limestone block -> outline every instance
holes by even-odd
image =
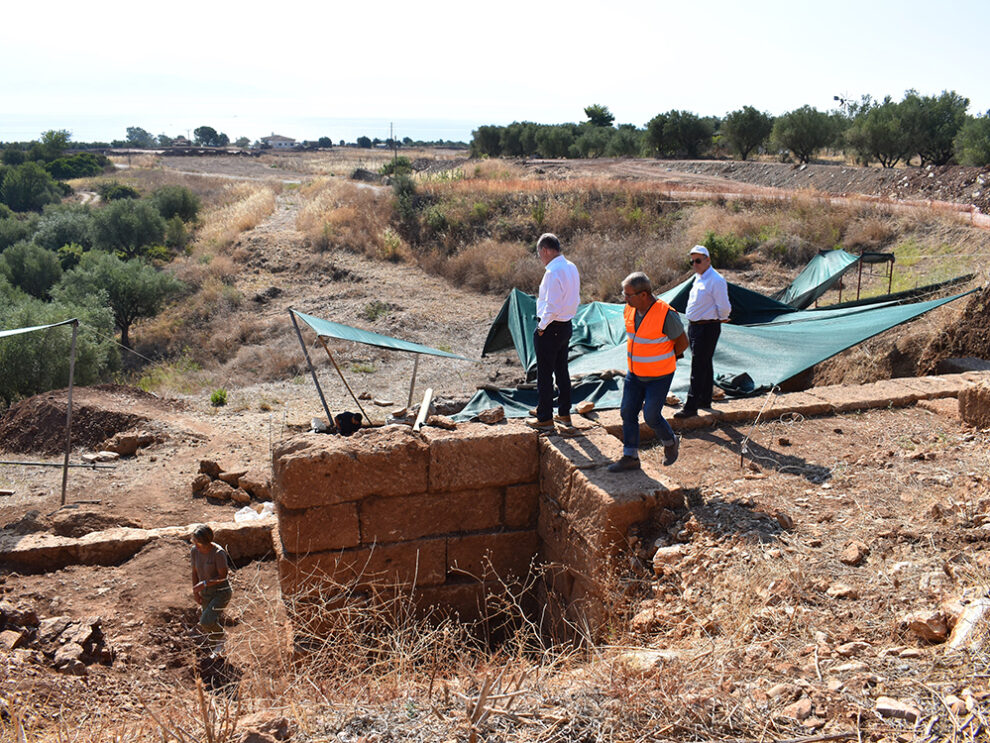
[[[678,485],[655,470],[649,462],[644,462],[643,469],[616,473],[608,472],[606,467],[575,471],[567,500],[560,503],[574,528],[596,549],[610,550],[617,545],[624,544],[628,526],[647,519],[653,510],[662,507],[676,507],[682,503],[683,495]]]
[[[716,414],[719,420],[727,423],[754,421],[762,409],[765,400],[765,396],[758,397],[730,399],[717,402]]]
[[[537,481],[538,468],[538,433],[523,424],[511,422],[503,426],[492,427],[477,423],[463,424],[455,431],[429,428],[422,431],[423,438],[429,446],[429,491],[434,492],[456,491]]]
[[[957,397],[964,385],[964,381],[957,375],[931,375],[929,376],[903,378],[902,382],[905,386],[914,390],[920,395],[919,399],[936,399],[948,397]]]
[[[526,483],[522,484],[507,486],[504,493],[504,526],[511,528],[535,528],[539,502],[539,487],[537,483]]]
[[[958,400],[960,417],[968,424],[978,428],[990,428],[990,383],[983,382],[979,384],[967,385],[959,394]]]
[[[898,380],[889,380],[882,383],[874,383],[851,386],[839,385],[814,388],[807,393],[828,402],[835,413],[893,406],[903,406],[916,402],[920,396],[918,392],[905,386]]]
[[[459,532],[491,530],[500,526],[503,495],[502,488],[481,488],[481,489],[444,493],[428,493],[408,496],[370,497],[360,503],[360,542],[366,545],[406,541],[432,535],[442,535]]]
[[[396,586],[430,586],[443,584],[446,572],[446,539],[440,538],[354,549],[295,555],[280,552],[277,561],[282,592],[290,596],[303,593],[332,596],[346,589],[386,588]]]
[[[247,474],[247,469],[237,469],[239,470],[225,471],[221,472],[216,478],[227,483],[235,488],[239,487],[240,478]]]
[[[221,480],[214,480],[202,491],[202,495],[207,498],[211,498],[224,501],[231,499],[235,489],[229,484]]]
[[[564,513],[551,507],[549,502],[545,499],[541,501],[537,530],[540,541],[539,561],[545,566],[562,568],[568,571],[594,579],[606,573],[611,563],[610,556],[594,549],[582,535],[576,531]],[[565,597],[569,597],[569,587],[562,588],[555,585],[555,589],[562,593]]]
[[[804,416],[820,416],[832,413],[832,407],[830,403],[808,392],[794,392],[778,396],[763,413],[762,420],[769,420],[788,413],[798,413]]]
[[[276,511],[279,523],[278,533],[285,551],[294,554],[302,554],[355,547],[360,544],[360,530],[357,503],[344,503],[327,506],[320,506],[303,509],[289,509],[279,505]]]
[[[257,499],[263,501],[271,499],[271,480],[266,470],[256,469],[250,470],[239,479],[239,486],[248,492]]]
[[[274,451],[273,499],[290,508],[302,508],[318,505],[328,505],[359,500],[369,495],[402,495],[425,492],[427,488],[427,471],[430,455],[429,449],[416,433],[405,427],[386,427],[375,429],[363,429],[350,437],[331,436],[318,434],[303,434],[279,445]]]
[[[462,536],[449,537],[447,541],[447,573],[456,577],[472,577],[476,579],[492,580],[497,577],[507,578],[511,576],[522,577],[530,572],[532,562],[537,557],[539,541],[535,530],[524,530]]]

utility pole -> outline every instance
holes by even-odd
[[[393,150],[393,169],[397,159],[397,144],[394,137],[393,122],[390,122],[390,136],[389,138],[392,144]]]

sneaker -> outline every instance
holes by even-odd
[[[554,423],[553,419],[541,421],[534,417],[532,418],[527,418],[525,422],[529,426],[535,429],[542,430],[551,429],[554,427]]]
[[[568,427],[572,427],[572,419],[570,415],[555,415],[553,419],[555,422],[560,423]]]
[[[695,409],[682,408],[682,409],[675,413],[674,413],[673,417],[679,419],[684,419],[698,416],[698,411]]]
[[[669,466],[676,462],[679,454],[679,437],[675,437],[674,441],[672,444],[664,446],[664,455],[663,466]]]
[[[620,459],[608,466],[607,469],[610,472],[619,472],[631,470],[640,469],[641,465],[638,457],[623,455]]]

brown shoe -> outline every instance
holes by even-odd
[[[572,419],[570,415],[555,415],[553,419],[556,422],[568,427],[572,427]]]
[[[610,472],[619,472],[640,469],[641,466],[639,458],[626,455],[623,455],[620,459],[608,466],[607,469]]]
[[[673,444],[664,446],[664,455],[663,466],[669,466],[676,462],[679,454],[679,437],[675,436]]]
[[[554,422],[552,419],[541,421],[535,418],[526,418],[525,424],[537,430],[545,430],[554,428]]]

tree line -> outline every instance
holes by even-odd
[[[879,102],[866,95],[858,101],[840,100],[840,109],[825,112],[807,105],[775,117],[748,105],[720,117],[703,117],[689,111],[673,110],[658,114],[640,128],[630,124],[614,125],[615,118],[606,105],[594,104],[584,108],[586,122],[549,125],[518,121],[504,126],[485,124],[472,132],[471,154],[480,157],[518,156],[553,158],[639,157],[675,158],[734,157],[745,160],[755,153],[767,153],[806,164],[822,150],[842,151],[864,166],[876,162],[886,168],[916,160],[922,165],[943,165],[951,163],[980,166],[990,164],[990,111],[974,117],[968,114],[969,100],[952,90],[928,97],[909,89],[900,102],[887,97]]]

